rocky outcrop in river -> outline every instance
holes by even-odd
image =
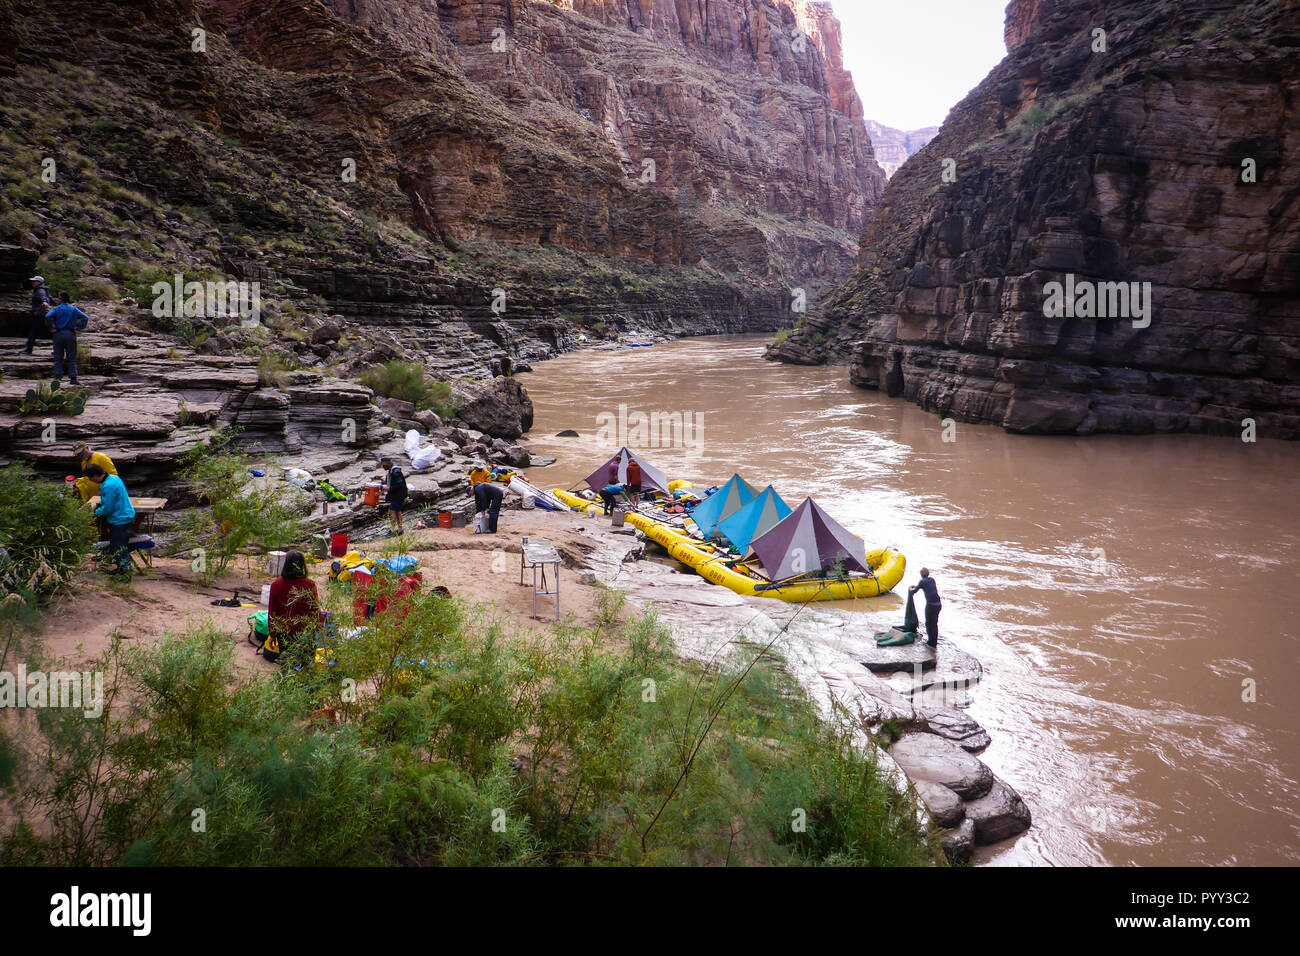
[[[1300,439],[1300,169],[1290,158],[1300,153],[1300,6],[1295,0],[1132,2],[1121,0],[1013,0],[1006,14],[1007,57],[950,115],[936,138],[893,177],[862,241],[858,274],[770,356],[791,363],[845,362],[855,383],[869,389],[889,387],[938,415],[1027,433],[1188,432],[1239,434],[1253,426],[1259,437]]]

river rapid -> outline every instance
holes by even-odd
[[[907,585],[928,565],[942,593],[942,636],[981,660],[985,677],[972,693],[969,711],[993,737],[981,759],[1022,794],[1035,816],[1029,833],[978,853],[981,864],[1255,865],[1300,864],[1300,539],[1300,445],[1187,436],[1058,438],[1009,435],[995,427],[945,423],[907,402],[851,387],[844,368],[787,367],[762,360],[766,337],[693,338],[658,347],[569,353],[520,376],[537,410],[528,445],[559,462],[529,474],[538,485],[573,487],[628,438],[669,476],[718,485],[736,471],[759,488],[771,482],[792,507],[809,494],[871,547],[895,546],[907,554]],[[638,414],[679,415],[695,429],[637,442]],[[886,626],[902,620],[904,585],[892,595],[849,605]],[[579,438],[554,437],[564,428],[579,431]]]

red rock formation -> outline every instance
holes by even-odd
[[[25,93],[0,100],[0,110],[33,94],[60,126],[32,131],[57,137],[93,160],[82,172],[73,167],[49,211],[33,196],[16,216],[0,206],[0,226],[42,221],[22,242],[69,250],[103,269],[108,248],[169,273],[178,267],[230,272],[237,265],[323,298],[332,311],[390,322],[396,306],[486,312],[487,291],[509,286],[516,327],[548,329],[563,315],[707,329],[773,328],[787,318],[790,287],[816,295],[851,272],[859,232],[883,188],[827,12],[801,0],[572,0],[146,0],[107,7],[84,0],[54,0],[50,26],[14,0],[0,0],[24,39],[11,48]],[[75,189],[98,191],[103,178],[148,195],[155,204],[136,215],[134,246],[123,247],[116,234],[124,211],[94,208],[84,228],[69,198]],[[65,60],[94,76],[93,103],[80,89]],[[174,215],[181,207],[205,210],[201,228]],[[190,30],[207,30],[205,52],[190,50]],[[88,127],[108,120],[123,134],[93,136]],[[436,248],[400,235],[406,225],[434,239]],[[343,161],[355,162],[355,181],[338,175]],[[4,115],[5,126],[24,131],[31,123]]]

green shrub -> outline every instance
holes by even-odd
[[[258,363],[258,376],[259,386],[263,388],[275,388],[283,390],[288,384],[288,372],[296,370],[300,367],[295,358],[284,353],[267,351],[262,353]]]
[[[191,485],[202,506],[186,512],[175,526],[170,550],[174,553],[202,549],[204,559],[198,576],[206,581],[225,573],[232,558],[246,547],[253,546],[266,550],[287,548],[301,541],[304,535],[301,517],[276,486],[256,484],[248,473],[249,459],[229,448],[230,435],[226,434],[210,444],[201,445],[186,456],[182,473],[184,480]]]
[[[19,813],[0,832],[0,864],[282,865],[685,864],[923,865],[941,860],[930,836],[917,825],[916,804],[900,795],[859,745],[847,720],[824,723],[770,655],[754,647],[707,669],[675,658],[667,631],[647,616],[622,624],[618,595],[608,596],[595,628],[557,627],[551,635],[510,635],[481,609],[467,611],[451,599],[428,594],[414,601],[403,619],[382,615],[361,636],[329,642],[330,667],[280,668],[273,674],[237,679],[229,636],[211,627],[128,650],[115,643],[96,667],[108,675],[107,712],[97,721],[57,708],[38,714],[45,745],[26,774],[24,811],[49,823],[40,834]],[[338,614],[349,598],[326,590],[324,599]],[[325,702],[339,721],[308,718]],[[195,807],[206,813],[206,832],[192,828]],[[807,827],[791,826],[801,811]]]
[[[443,417],[450,417],[455,414],[450,404],[451,386],[447,383],[428,379],[422,367],[416,364],[393,360],[366,370],[360,378],[361,383],[379,395],[413,403],[417,409],[431,410]]]
[[[68,498],[52,481],[39,479],[18,464],[0,468],[0,578],[0,592],[27,596],[44,597],[67,585],[88,554],[94,541],[94,531],[88,512],[81,509],[80,498]]]

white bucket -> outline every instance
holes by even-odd
[[[261,604],[269,608],[271,589],[271,585],[263,585],[261,593]]]
[[[268,554],[268,560],[267,573],[274,577],[278,577],[282,574],[286,556],[286,552],[282,551],[270,551]]]

